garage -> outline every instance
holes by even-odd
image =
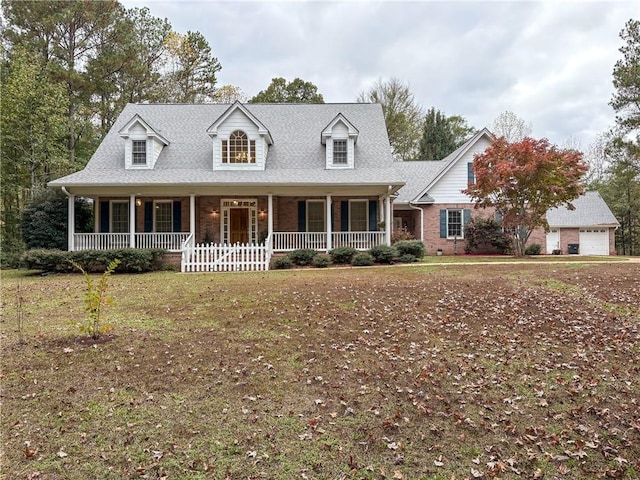
[[[584,255],[609,255],[609,235],[608,228],[581,228],[579,231],[579,254]]]

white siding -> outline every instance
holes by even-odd
[[[213,170],[264,170],[266,161],[266,153],[265,149],[266,143],[262,137],[258,134],[258,128],[241,110],[237,109],[230,114],[217,128],[217,135],[213,140]],[[249,140],[253,141],[256,149],[255,155],[256,159],[256,164],[222,164],[222,157],[221,150],[222,140],[228,140],[231,133],[236,130],[240,130],[246,133]]]
[[[470,203],[471,200],[469,196],[461,193],[461,190],[467,188],[468,182],[468,168],[467,164],[473,161],[474,154],[483,152],[491,143],[484,137],[482,137],[444,174],[428,192],[434,199],[436,204],[445,204]]]
[[[349,128],[341,120],[336,122],[331,129],[331,137],[326,142],[326,169],[354,169],[354,139],[349,137]],[[343,164],[337,165],[333,163],[333,139],[338,140],[347,140],[347,164]]]

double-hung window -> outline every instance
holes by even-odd
[[[172,202],[171,201],[156,201],[155,203],[154,232],[173,232]]]
[[[111,204],[111,233],[129,233],[129,205],[128,201],[112,201]]]
[[[447,238],[463,238],[463,209],[447,209]]]
[[[338,165],[347,165],[348,161],[347,152],[347,139],[333,139],[333,164]]]
[[[354,232],[359,231],[368,231],[368,200],[353,200],[349,202],[349,229]]]
[[[325,202],[321,200],[307,200],[307,232],[326,232],[325,211]]]
[[[146,165],[147,161],[146,144],[147,144],[146,140],[132,140],[132,165]]]

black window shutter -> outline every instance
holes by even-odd
[[[345,232],[349,231],[349,208],[348,201],[341,201],[341,231]]]
[[[144,232],[153,232],[153,201],[146,201],[144,204]]]
[[[369,213],[368,211],[369,219],[369,231],[377,231],[377,210],[378,202],[375,200],[370,200],[369,203]]]
[[[182,208],[181,201],[177,200],[173,202],[173,232],[182,232],[182,220],[181,216],[182,212]]]
[[[441,209],[440,212],[440,238],[447,238],[447,222],[446,224],[447,216],[447,212],[445,209]]]
[[[109,215],[109,201],[100,201],[100,233],[109,233],[110,220]]]
[[[302,200],[298,201],[298,231],[301,232],[305,232],[306,230],[306,201]]]

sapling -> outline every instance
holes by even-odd
[[[85,294],[85,310],[88,315],[84,323],[79,324],[80,330],[84,333],[90,334],[92,338],[97,339],[101,334],[109,332],[112,327],[108,324],[102,324],[102,311],[104,306],[113,302],[113,298],[107,295],[108,281],[110,276],[121,262],[119,259],[115,259],[109,263],[96,285],[93,278],[79,265],[75,262],[71,262],[75,268],[79,269],[83,273],[87,288]]]

